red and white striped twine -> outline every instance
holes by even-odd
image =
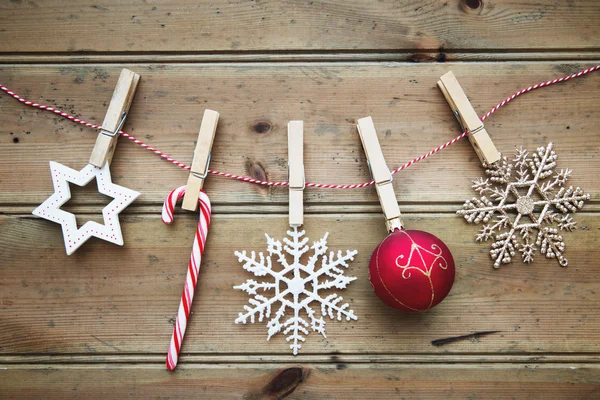
[[[600,65],[596,65],[573,74],[559,78],[539,83],[520,90],[502,101],[495,106],[481,118],[482,121],[486,120],[501,107],[505,105],[517,97],[532,90],[573,79],[587,74],[600,69]],[[101,126],[84,121],[56,108],[26,100],[6,87],[0,84],[0,89],[19,101],[23,104],[43,110],[49,111],[75,122],[96,129],[101,129]],[[410,161],[391,171],[394,174],[438,152],[455,143],[466,136],[468,132],[465,132],[453,139]],[[140,146],[154,153],[160,157],[184,169],[190,170],[190,166],[177,160],[150,146],[123,131],[119,131],[120,134]],[[208,170],[211,174],[251,183],[269,186],[286,186],[290,183],[286,181],[275,182],[258,180],[250,177],[243,176],[212,170]],[[374,181],[364,182],[365,183],[343,185],[306,182],[306,187],[311,187],[329,189],[351,189],[367,187],[374,184]]]
[[[201,263],[201,258],[204,250],[211,217],[211,207],[209,198],[204,191],[200,191],[199,196],[199,202],[200,214],[189,263],[185,282],[177,315],[173,332],[167,354],[166,365],[169,370],[174,370],[177,364],[192,305],[193,300]],[[162,212],[162,219],[165,224],[169,224],[173,222],[174,216],[174,209],[177,201],[184,196],[186,187],[181,186],[170,193],[165,200]]]

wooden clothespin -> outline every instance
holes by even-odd
[[[119,78],[110,103],[100,132],[98,136],[90,158],[88,163],[100,168],[106,163],[110,164],[119,137],[119,133],[124,123],[130,108],[138,84],[140,79],[139,75],[127,69],[123,69]]]
[[[305,177],[303,157],[303,121],[290,121],[288,124],[288,170],[289,192],[289,223],[291,227],[303,225],[303,192],[305,188]]]
[[[385,161],[376,132],[373,121],[371,117],[359,118],[357,127],[367,159],[372,178],[375,182],[377,194],[386,220],[386,225],[389,232],[403,228],[400,211],[392,183],[392,175]]]
[[[500,159],[501,155],[494,144],[484,127],[484,125],[473,108],[462,88],[452,72],[448,72],[440,78],[437,84],[451,108],[463,129],[468,131],[468,137],[478,156],[482,164],[490,165]]]
[[[198,207],[199,192],[203,187],[204,181],[208,174],[211,157],[211,151],[213,144],[219,117],[219,113],[215,111],[207,109],[204,113],[195,149],[192,163],[184,197],[182,204],[182,208],[189,211],[196,211]]]

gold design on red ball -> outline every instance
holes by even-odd
[[[410,270],[414,270],[418,271],[428,278],[432,295],[429,305],[424,309],[417,309],[409,306],[398,299],[389,289],[381,277],[379,270],[379,251],[377,254],[377,269],[380,281],[387,292],[393,299],[403,306],[414,311],[425,311],[432,307],[435,297],[435,292],[431,277],[431,272],[436,263],[442,269],[446,270],[448,266],[446,259],[442,255],[443,251],[439,246],[433,243],[431,245],[431,251],[415,242],[411,236],[403,229],[398,232],[407,236],[412,243],[410,253],[405,264],[400,264],[403,262],[405,255],[401,253],[396,259],[396,264],[398,268],[402,269],[402,277],[408,280],[411,276]],[[435,257],[429,266],[426,264],[422,251],[427,253]],[[417,261],[420,260],[422,264],[422,268],[411,264],[416,251],[417,255]]]
[[[416,243],[408,233],[404,231],[400,231],[412,241],[410,253],[405,264],[401,264],[405,257],[405,254],[400,254],[396,259],[396,265],[403,270],[402,275],[404,279],[408,279],[411,275],[410,270],[416,270],[428,277],[431,283],[431,272],[435,264],[440,260],[438,266],[446,271],[448,265],[446,260],[442,255],[442,250],[437,244],[431,244],[431,251]],[[422,251],[427,253],[435,257],[429,266],[426,263]],[[418,253],[417,260],[421,260],[422,267],[411,264],[415,252]]]

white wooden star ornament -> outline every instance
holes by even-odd
[[[138,197],[140,193],[116,184],[112,183],[108,162],[101,169],[90,164],[78,171],[51,160],[50,164],[52,179],[55,191],[52,195],[33,211],[33,215],[61,224],[67,254],[71,255],[75,251],[92,236],[119,245],[124,245],[118,214]],[[69,182],[83,187],[95,178],[96,179],[99,192],[114,199],[102,210],[104,225],[94,221],[89,221],[77,229],[76,216],[59,208],[71,198]]]
[[[123,69],[120,76],[100,132],[90,158],[89,164],[79,171],[75,170],[56,162],[50,161],[51,174],[54,188],[54,193],[32,212],[36,216],[61,224],[64,238],[66,252],[69,256],[91,237],[96,237],[103,240],[120,245],[124,244],[118,214],[138,197],[140,193],[111,182],[110,165],[122,125],[123,125],[132,101],[140,76],[129,70]],[[114,199],[102,210],[104,224],[93,221],[88,221],[78,229],[75,215],[60,208],[71,198],[70,183],[83,187],[94,179],[96,179],[99,192]]]

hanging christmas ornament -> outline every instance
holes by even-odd
[[[519,253],[524,263],[532,263],[537,251],[549,258],[556,258],[561,266],[566,267],[569,263],[564,253],[566,246],[561,231],[569,232],[576,228],[576,223],[572,219],[571,214],[582,208],[585,200],[591,198],[580,187],[565,186],[573,171],[569,169],[556,170],[557,155],[553,149],[553,143],[540,147],[531,153],[521,147],[517,149],[514,157],[510,159],[501,156],[454,75],[450,72],[440,78],[438,85],[452,109],[463,129],[468,131],[468,137],[485,169],[487,179],[480,178],[473,181],[473,189],[481,196],[466,201],[462,210],[457,211],[457,215],[462,215],[469,223],[484,224],[476,238],[478,242],[492,240],[490,254],[496,268],[508,263]]]
[[[266,235],[268,256],[259,251],[258,257],[253,250],[249,256],[245,251],[234,253],[245,270],[252,273],[257,277],[269,277],[270,281],[249,279],[244,283],[234,288],[245,292],[252,297],[234,323],[261,322],[268,317],[268,340],[277,333],[283,331],[294,355],[298,353],[310,329],[326,338],[324,317],[351,320],[358,319],[347,303],[342,303],[343,298],[336,293],[322,294],[326,290],[335,289],[344,289],[357,278],[344,275],[344,271],[357,253],[357,250],[335,253],[331,250],[327,256],[327,241],[328,233],[321,239],[309,247],[304,230],[299,230],[303,223],[303,192],[305,185],[303,158],[303,121],[291,121],[288,126],[289,182],[289,223],[292,229],[287,232],[289,238],[283,238],[283,243]],[[320,317],[314,308],[313,303],[320,309]]]
[[[81,170],[77,171],[55,162],[50,162],[51,173],[55,192],[31,213],[37,216],[61,224],[67,254],[70,255],[92,236],[123,246],[123,241],[118,214],[138,197],[140,193],[112,183],[108,162],[101,169],[89,164]],[[99,192],[114,199],[102,210],[104,225],[94,221],[88,221],[78,229],[75,215],[59,208],[71,198],[69,182],[83,187],[95,178],[96,179]]]
[[[389,235],[378,245],[371,257],[369,269],[369,278],[376,295],[388,306],[404,311],[425,311],[438,304],[448,295],[454,282],[455,268],[453,257],[446,245],[437,237],[426,232],[415,230],[405,230],[401,221],[399,209],[392,183],[392,176],[385,162],[371,117],[359,119],[357,127],[384,214]]]
[[[168,350],[166,361],[167,369],[172,370],[176,368],[190,313],[198,279],[202,256],[204,252],[211,216],[211,203],[206,193],[202,190],[204,181],[208,174],[211,157],[211,153],[219,117],[219,113],[215,111],[206,109],[204,113],[186,186],[179,187],[171,192],[164,202],[162,214],[162,219],[165,224],[173,223],[175,203],[183,197],[182,208],[189,211],[195,211],[200,208],[199,220],[188,265],[186,277],[176,319]]]
[[[129,70],[123,69],[121,73],[100,132],[90,158],[88,165],[81,170],[77,171],[55,162],[50,162],[51,175],[55,192],[31,213],[37,216],[61,224],[67,254],[70,255],[92,236],[119,245],[123,245],[123,241],[118,214],[139,196],[139,193],[121,186],[113,184],[111,180],[110,165],[118,139],[120,130],[123,125],[134,96],[140,76]],[[99,192],[115,199],[102,210],[104,225],[90,220],[78,229],[75,215],[60,209],[71,197],[69,182],[83,187],[95,178]]]

